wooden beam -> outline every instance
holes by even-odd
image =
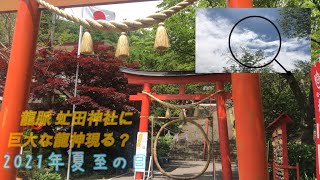
[[[85,6],[102,5],[111,4],[124,3],[128,3],[146,1],[156,1],[154,0],[63,0],[47,0],[45,1],[55,6],[60,8],[75,7]],[[18,4],[19,0],[0,0],[0,13],[9,12],[13,12],[17,11]]]
[[[131,84],[142,84],[146,83],[155,84],[180,84],[201,83],[211,83],[217,81],[226,82],[230,82],[231,80],[231,75],[226,73],[209,74],[203,75],[203,74],[187,76],[164,76],[166,77],[160,76],[146,76],[124,73],[125,77],[128,79],[128,83]]]
[[[209,94],[182,94],[184,95],[178,94],[152,94],[152,95],[161,100],[201,100],[209,96],[211,95]],[[144,94],[140,93],[136,94],[138,95],[130,95],[129,101],[141,101],[144,96]],[[227,92],[224,94],[226,95],[226,99],[231,99],[231,93]],[[211,98],[214,99],[214,96]],[[155,100],[153,99],[151,98],[151,100]]]

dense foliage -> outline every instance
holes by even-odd
[[[98,108],[104,110],[107,108],[111,108],[117,110],[134,110],[129,104],[128,95],[134,93],[136,89],[134,88],[129,88],[127,81],[119,70],[119,66],[135,67],[138,65],[132,64],[124,64],[121,60],[114,58],[113,47],[106,45],[97,45],[95,49],[95,56],[81,56],[77,59],[76,50],[69,52],[59,50],[52,53],[46,49],[40,50],[37,56],[37,60],[35,64],[34,82],[31,87],[32,97],[35,98],[43,98],[49,96],[56,96],[57,99],[63,95],[67,96],[67,102],[72,103],[76,103],[77,106],[82,106],[88,108]],[[79,72],[78,97],[74,98],[73,96],[76,68],[79,62]],[[65,106],[68,106],[68,103],[58,103],[60,109]]]
[[[316,167],[315,160],[316,156],[315,155],[315,146],[313,145],[299,144],[292,143],[288,143],[288,147],[289,163],[290,165],[295,166],[296,163],[299,163],[300,171],[300,176],[303,177],[315,177],[315,171]],[[296,178],[296,172],[291,171],[290,176],[292,180],[295,176]]]
[[[129,126],[101,126],[83,127],[79,126],[74,128],[74,132],[84,132],[82,133],[95,132],[104,133],[109,132],[113,132],[113,137],[117,139],[114,145],[110,147],[105,147],[101,144],[99,148],[84,148],[76,149],[84,151],[87,155],[85,158],[88,163],[85,163],[84,167],[87,171],[84,173],[73,173],[72,177],[87,177],[92,174],[96,177],[100,177],[98,172],[93,172],[92,168],[94,162],[91,156],[97,153],[107,153],[107,160],[109,168],[108,172],[103,172],[104,176],[116,173],[112,166],[112,161],[121,154],[128,162],[127,168],[132,167],[133,152],[135,148],[134,144],[139,121],[138,122],[139,113],[129,100],[129,94],[136,94],[139,88],[133,86],[129,87],[126,79],[120,71],[118,67],[123,66],[136,68],[138,64],[130,63],[126,63],[114,57],[114,50],[113,46],[96,43],[95,48],[95,55],[89,56],[82,56],[77,57],[77,48],[70,52],[59,50],[52,51],[48,48],[38,49],[31,86],[31,102],[28,109],[37,110],[53,110],[53,114],[52,125],[43,127],[40,131],[33,130],[34,133],[39,135],[45,132],[51,135],[61,132],[70,132],[70,126],[63,127],[54,125],[57,115],[60,110],[71,110],[74,103],[77,111],[83,111],[100,110],[105,113],[108,110],[116,110],[118,115],[123,111],[129,111],[134,112],[133,117],[126,120],[134,122]],[[67,163],[67,149],[59,148],[54,150],[52,147],[42,148],[29,146],[23,149],[25,154],[32,153],[34,156],[39,153],[46,157],[53,151],[63,154],[64,162]],[[21,169],[21,174],[29,178],[46,179],[58,178],[58,174],[53,174],[49,172],[40,173],[36,172],[32,173],[22,173],[27,171]],[[77,97],[73,97],[77,64],[79,64],[79,77],[77,91]],[[121,147],[121,140],[118,138],[124,133],[128,133],[130,137],[125,147]],[[7,65],[5,61],[2,61],[1,72],[6,72]],[[64,177],[66,172],[66,168],[61,168],[61,176]],[[1,78],[5,79],[5,74],[1,74]],[[30,129],[25,134],[30,134]],[[117,170],[117,174],[123,172]]]

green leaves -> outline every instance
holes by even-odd
[[[278,21],[281,27],[284,31],[284,35],[285,35],[290,38],[307,38],[310,36],[311,30],[311,22],[310,17],[311,13],[310,9],[307,9],[285,8],[280,10],[280,17]],[[318,28],[313,27],[314,31]]]
[[[167,134],[164,136],[159,137],[157,148],[157,151],[158,157],[167,157],[171,147],[173,139],[173,136],[169,135],[171,134]]]
[[[300,144],[296,143],[290,143],[289,141],[288,146],[289,164],[294,166],[297,161],[299,163],[300,171],[301,172],[300,176],[307,175],[308,177],[312,177],[315,176],[315,168],[316,170],[315,163],[315,146],[313,145]],[[291,175],[290,173],[290,179],[296,176],[294,174],[293,172]]]

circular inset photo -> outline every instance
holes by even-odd
[[[236,23],[231,30],[229,36],[228,43],[230,52],[235,61],[244,66],[248,68],[261,68],[266,66],[270,64],[275,60],[279,53],[281,49],[281,37],[280,32],[276,25],[270,20],[262,16],[247,16]],[[248,33],[240,33],[243,31],[247,31]],[[260,32],[258,33],[250,33],[251,32]]]

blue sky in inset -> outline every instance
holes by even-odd
[[[299,60],[310,61],[310,41],[309,37],[304,39],[292,38],[285,38],[281,26],[276,22],[280,15],[280,8],[265,8],[235,9],[215,8],[213,9],[197,9],[196,16],[196,72],[201,73],[223,72],[223,67],[230,67],[234,62],[230,61],[230,57],[231,55],[228,46],[228,40],[231,29],[239,20],[249,16],[261,16],[266,18],[273,22],[280,31],[282,42],[282,46],[277,59],[287,70],[294,70],[294,61]],[[240,47],[244,47],[254,51],[260,49],[264,51],[266,58],[263,62],[268,62],[273,59],[277,52],[279,47],[279,36],[274,26],[269,22],[261,18],[249,18],[240,22],[235,28],[231,36],[231,47],[234,53],[241,56]],[[285,72],[278,64],[273,63],[268,67],[272,67],[276,72]]]
[[[281,27],[277,24],[276,20],[279,15],[279,9],[275,8],[254,8],[248,9],[244,8],[244,9],[241,8],[229,10],[230,9],[215,8],[217,9],[199,9],[196,11],[205,11],[207,12],[207,16],[209,19],[214,21],[217,17],[220,17],[224,19],[228,19],[230,23],[234,24],[238,22],[240,20],[245,17],[252,16],[261,16],[266,18],[270,20],[274,23],[275,23],[278,28],[281,29]],[[269,23],[261,23],[260,19],[255,19],[259,22],[259,26],[253,25],[255,26],[246,26],[242,26],[242,27],[247,28],[256,32],[260,32],[261,33],[271,35],[274,35],[267,30],[271,28]]]

